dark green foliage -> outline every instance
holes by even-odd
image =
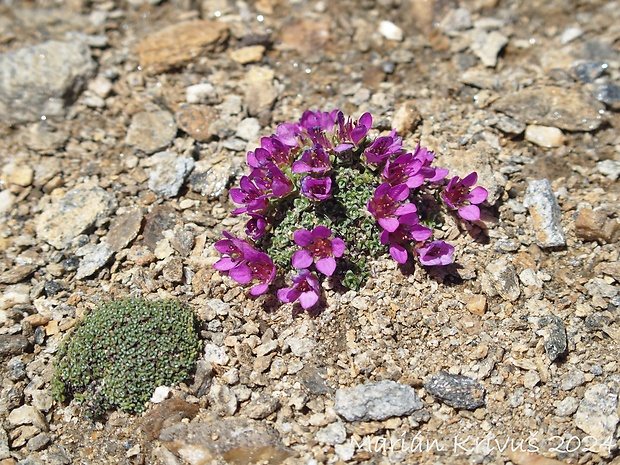
[[[56,369],[52,381],[52,393],[58,401],[64,402],[73,398],[86,406],[86,415],[92,417],[102,416],[108,410],[117,408],[130,413],[138,413],[143,411],[155,388],[161,385],[174,385],[188,378],[193,369],[201,348],[194,311],[176,300],[148,301],[140,299],[125,299],[104,304],[88,315],[72,334],[58,352]]]
[[[373,195],[377,185],[377,177],[359,164],[354,168],[341,167],[333,172],[332,198],[322,202],[315,203],[303,196],[290,195],[295,199],[283,202],[280,209],[273,214],[273,228],[259,246],[266,251],[278,267],[285,270],[290,269],[292,255],[300,248],[293,242],[294,230],[303,229],[311,230],[319,224],[331,229],[334,236],[342,238],[347,246],[345,253],[339,263],[337,271],[344,286],[353,289],[358,289],[364,284],[370,273],[366,258],[379,256],[387,251],[387,247],[381,244],[374,218],[367,211],[366,204]]]

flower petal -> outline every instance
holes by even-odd
[[[468,199],[472,204],[477,204],[481,203],[485,201],[488,195],[488,191],[484,188],[480,186],[476,186],[469,194]]]
[[[399,222],[397,218],[379,218],[378,221],[379,225],[386,230],[390,232],[394,232],[399,226]]]
[[[462,206],[458,208],[458,213],[460,217],[466,220],[471,221],[477,221],[480,217],[480,210],[478,206],[474,205],[470,205],[466,206]]]
[[[237,267],[233,268],[229,271],[229,276],[239,284],[246,284],[252,281],[252,274],[251,270],[247,264],[244,262],[238,265]]]
[[[302,247],[306,247],[311,244],[313,238],[311,233],[307,230],[303,229],[299,229],[294,232],[294,241],[298,246]]]
[[[330,237],[332,233],[330,229],[324,226],[320,225],[318,226],[317,226],[313,229],[311,235],[312,233],[313,238],[326,238]]]
[[[251,288],[250,293],[251,295],[256,296],[260,295],[266,292],[268,288],[269,284],[267,283],[261,283]]]
[[[316,269],[327,276],[331,276],[335,270],[336,266],[336,260],[332,257],[326,257],[319,259],[316,263]]]
[[[416,205],[412,203],[407,203],[409,204],[404,204],[397,207],[394,213],[397,215],[404,215],[414,213],[418,210],[417,209]]]
[[[468,186],[473,186],[477,181],[478,176],[477,172],[472,172],[464,178],[461,182],[463,185]]]
[[[335,237],[332,241],[332,253],[334,257],[338,258],[342,256],[346,247],[344,241],[340,238]]]
[[[313,291],[306,291],[308,292],[303,292],[299,297],[299,301],[301,305],[304,309],[307,309],[313,306],[317,303],[318,299],[318,294],[317,294]]]
[[[307,250],[303,249],[295,252],[292,258],[292,264],[294,268],[308,268],[314,262],[312,255]]]
[[[233,260],[229,257],[223,257],[217,262],[213,265],[214,268],[219,271],[227,271],[233,268],[238,264],[239,264],[239,260]]]
[[[391,244],[389,249],[391,255],[395,261],[402,264],[406,263],[408,256],[407,250],[400,244],[395,243]]]

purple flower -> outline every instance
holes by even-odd
[[[404,245],[412,240],[419,241],[424,241],[430,238],[432,234],[432,230],[419,224],[419,218],[414,212],[401,217],[399,221],[399,226],[394,232],[382,231],[380,238],[381,243],[385,245],[389,243],[389,248],[390,254],[397,262],[402,264],[406,262],[408,258],[408,252]]]
[[[294,123],[283,123],[277,126],[276,133],[276,138],[283,144],[289,147],[299,147],[299,142],[298,138],[301,132],[298,124]]]
[[[266,193],[257,183],[257,179],[247,176],[243,176],[240,181],[240,187],[230,189],[230,198],[236,203],[245,206],[235,209],[231,214],[238,214],[250,211],[263,211],[267,206],[267,197]]]
[[[249,244],[246,241],[235,238],[226,231],[223,233],[227,239],[216,242],[215,247],[219,252],[224,254],[225,256],[214,264],[214,268],[220,271],[227,271],[231,278],[240,284],[246,284],[255,281],[259,282],[251,288],[250,293],[255,296],[262,294],[267,290],[269,283],[273,281],[276,272],[276,268],[271,259],[266,253],[257,251]]]
[[[250,179],[254,180],[257,186],[265,192],[267,197],[274,197],[278,198],[287,195],[292,189],[292,182],[273,162],[269,162],[262,168],[255,168],[250,175]]]
[[[266,231],[267,223],[266,219],[263,215],[253,212],[249,213],[251,219],[246,222],[246,227],[245,232],[248,237],[255,241],[262,237]]]
[[[415,158],[413,154],[409,153],[399,155],[395,160],[392,161],[388,158],[382,173],[382,178],[392,186],[405,183],[410,188],[416,188],[423,184],[423,176],[417,177],[418,174],[423,165],[422,161]],[[418,177],[422,180],[418,184]]]
[[[332,181],[330,177],[321,178],[317,179],[310,176],[306,176],[301,181],[301,193],[305,196],[313,200],[323,201],[331,197],[331,187]]]
[[[402,138],[398,137],[394,129],[388,136],[383,136],[376,139],[365,149],[364,154],[366,158],[366,162],[372,164],[380,164],[394,154],[400,153],[402,149]]]
[[[432,183],[437,183],[446,177],[449,171],[443,168],[438,168],[430,167],[435,157],[434,153],[423,147],[422,148],[419,141],[413,154],[414,159],[418,160],[423,163],[419,170],[409,178],[407,185],[412,188],[420,187],[426,179],[427,180]]]
[[[470,189],[477,181],[477,173],[473,172],[461,180],[457,176],[453,177],[448,183],[444,191],[441,195],[447,206],[452,210],[457,209],[459,216],[465,220],[474,221],[480,219],[480,210],[477,205],[486,200],[488,194],[487,190],[480,186],[478,186],[471,190]]]
[[[279,299],[285,303],[293,302],[298,300],[303,308],[307,309],[315,305],[319,298],[319,283],[317,277],[312,273],[306,269],[302,269],[297,276],[293,278],[293,286],[289,288],[285,288],[278,290],[277,294]]]
[[[330,170],[332,166],[329,156],[321,146],[315,145],[312,149],[308,149],[304,151],[300,160],[294,162],[292,166],[292,172],[297,173],[313,172],[322,174]]]
[[[310,130],[317,129],[333,133],[335,122],[335,118],[339,110],[334,110],[330,113],[318,111],[314,112],[308,110],[303,113],[299,124],[301,128],[309,132]]]
[[[421,264],[426,266],[447,265],[452,263],[452,255],[454,251],[454,247],[451,245],[443,241],[434,241],[432,242],[428,242],[415,249],[415,251]]]
[[[338,126],[338,135],[340,139],[340,144],[335,149],[336,152],[341,152],[349,149],[355,146],[358,146],[361,141],[364,140],[372,125],[372,117],[370,113],[366,112],[360,117],[359,122],[352,123],[350,118],[345,121],[344,114],[339,110],[336,116],[336,122]]]
[[[376,189],[373,198],[368,201],[367,206],[368,211],[376,217],[380,226],[389,232],[394,232],[399,226],[399,221],[397,217],[411,213],[415,213],[417,209],[413,203],[399,204],[409,196],[409,188],[404,184],[390,186],[386,181]]]
[[[249,166],[253,168],[264,168],[269,162],[273,162],[277,167],[290,166],[292,155],[292,147],[291,147],[284,143],[276,136],[272,135],[273,136],[261,138],[261,147],[252,152],[251,151],[247,153],[247,161]]]
[[[292,265],[296,268],[308,268],[311,264],[316,262],[316,269],[327,276],[331,276],[335,270],[336,266],[335,258],[339,258],[343,255],[345,248],[345,244],[343,240],[339,238],[330,239],[332,233],[330,229],[324,226],[317,226],[311,232],[304,229],[294,231],[294,242],[303,249],[295,252],[292,258]]]
[[[244,261],[244,249],[251,246],[245,241],[234,237],[228,231],[223,231],[223,235],[228,239],[219,240],[213,246],[221,253],[225,256],[214,264],[214,268],[220,271],[228,271]]]
[[[251,281],[258,281],[258,284],[254,285],[250,290],[250,293],[255,296],[260,295],[267,291],[269,284],[273,281],[276,272],[276,268],[269,255],[263,252],[260,252],[250,247],[245,253],[245,257],[247,261],[247,266],[251,272]],[[232,278],[232,270],[228,272]]]

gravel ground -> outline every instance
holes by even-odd
[[[620,200],[620,1],[385,0],[302,1],[154,0],[5,0],[0,2],[0,351],[0,464],[101,464],[308,463],[451,463],[578,464],[620,463],[617,457],[620,380],[619,204]],[[317,316],[294,314],[291,304],[279,306],[273,294],[256,298],[211,268],[219,256],[212,246],[224,230],[242,232],[240,219],[231,217],[228,190],[244,172],[245,153],[283,121],[295,121],[305,109],[340,109],[356,118],[370,110],[376,133],[396,127],[409,148],[420,141],[438,154],[438,163],[463,175],[475,169],[490,193],[482,220],[465,232],[447,222],[439,235],[455,243],[456,264],[446,269],[400,268],[385,256],[373,263],[373,276],[359,292],[326,290],[326,310]],[[98,423],[84,420],[79,406],[53,402],[49,385],[59,344],[86,312],[106,300],[129,295],[184,300],[200,314],[205,351],[193,380],[163,390],[142,417],[116,412]]]

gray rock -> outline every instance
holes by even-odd
[[[509,40],[506,36],[496,31],[487,32],[479,29],[475,29],[468,34],[470,38],[471,42],[469,47],[472,52],[479,57],[484,67],[493,68],[497,65],[497,58],[500,51],[508,44]]]
[[[98,244],[90,244],[79,248],[76,252],[76,256],[82,256],[75,277],[77,279],[83,279],[92,275],[104,266],[105,266],[114,253],[114,251],[109,243],[105,242],[102,242]]]
[[[321,443],[331,445],[339,444],[343,444],[346,440],[347,434],[344,424],[339,421],[338,422],[332,423],[320,430],[316,434],[316,439]]]
[[[484,406],[485,389],[483,385],[474,379],[461,375],[454,375],[442,370],[431,376],[424,385],[425,389],[433,396],[452,407],[471,410]]]
[[[208,166],[202,161],[196,162],[196,168],[193,173],[189,176],[189,184],[192,191],[196,192],[210,199],[218,199],[225,191],[229,185],[231,180],[239,170],[239,166],[235,166],[231,163],[227,162],[220,163],[212,166]]]
[[[236,136],[246,141],[252,141],[256,140],[260,131],[261,126],[257,118],[246,118],[239,122],[236,131]]]
[[[442,20],[439,25],[441,31],[449,35],[468,29],[472,27],[472,20],[470,12],[464,8],[451,9]]]
[[[604,122],[600,112],[604,110],[604,106],[575,88],[565,88],[553,86],[534,86],[505,94],[492,104],[493,109],[508,115],[522,122],[529,124],[535,124],[554,127],[571,131],[594,131]]]
[[[42,212],[37,222],[36,229],[38,237],[44,240],[58,249],[63,249],[69,246],[74,239],[92,226],[97,224],[108,218],[117,209],[117,202],[114,195],[97,186],[81,185],[68,192],[60,199],[51,203],[51,205]]]
[[[29,148],[43,154],[50,154],[63,146],[69,137],[69,134],[64,131],[56,129],[46,122],[41,122],[29,125],[21,130],[19,134],[19,140]]]
[[[598,101],[602,102],[609,107],[615,110],[620,109],[620,86],[607,83],[598,86],[595,92],[595,95]]]
[[[39,451],[45,448],[52,440],[51,435],[45,432],[42,432],[28,440],[26,447],[27,450],[32,452],[35,451]]]
[[[105,241],[109,243],[113,251],[118,252],[125,248],[137,235],[141,228],[144,216],[140,208],[132,208],[124,213],[115,217],[111,222],[108,233],[105,238]]]
[[[92,59],[87,45],[78,41],[72,42],[47,41],[41,44],[21,48],[11,52],[0,54],[0,119],[10,125],[39,120],[43,117],[64,116],[67,106],[73,103],[83,88],[88,78],[94,74],[97,65]]]
[[[334,408],[335,412],[348,421],[359,421],[382,420],[393,417],[407,415],[423,407],[423,403],[419,400],[413,387],[388,380],[364,384],[351,388],[343,388],[336,391]]]
[[[596,438],[603,440],[614,436],[619,419],[617,411],[618,405],[618,394],[614,392],[605,384],[598,384],[589,387],[584,393],[584,397],[579,406],[575,415],[575,424],[588,434]]]
[[[588,61],[581,63],[577,64],[573,70],[576,77],[583,82],[587,82],[588,83],[592,82],[603,74],[608,67],[609,66],[605,63],[597,61]]]
[[[529,210],[536,236],[537,242],[542,248],[553,247],[560,247],[566,245],[566,240],[561,221],[561,211],[548,179],[541,180],[534,180],[529,183],[524,199],[524,204]]]
[[[5,430],[0,425],[0,460],[2,460],[10,457],[10,451],[9,447],[8,436]]]
[[[539,326],[538,334],[543,336],[546,353],[551,361],[555,361],[557,358],[566,353],[568,345],[565,326],[563,320],[559,317],[555,315],[547,315],[539,320],[538,324]]]
[[[12,410],[8,417],[9,424],[13,427],[24,425],[32,425],[43,431],[47,431],[48,429],[47,421],[40,411],[33,406],[27,405],[23,405],[13,410]]]
[[[238,407],[238,400],[234,392],[227,386],[214,381],[211,385],[208,395],[208,399],[213,406],[214,412],[221,416],[230,416],[234,415]]]
[[[519,278],[513,265],[504,258],[502,258],[489,263],[486,268],[485,280],[483,287],[486,294],[490,297],[498,294],[506,300],[512,302],[518,299],[520,295],[520,291]]]
[[[177,129],[173,116],[168,111],[157,111],[153,112],[144,112],[133,115],[132,120],[127,133],[126,140],[127,144],[147,154],[155,153],[168,147],[176,135]]]
[[[6,189],[1,191],[0,192],[0,214],[5,213],[9,213],[12,209],[16,201],[16,197],[10,190]]]
[[[555,414],[559,416],[569,416],[573,414],[577,410],[579,405],[579,401],[577,398],[569,396],[562,400],[556,407]]]
[[[569,391],[585,383],[585,374],[580,370],[575,369],[570,371],[560,378],[560,387],[562,390]]]
[[[28,340],[24,336],[17,334],[12,335],[8,334],[0,334],[0,356],[3,357],[20,354],[25,351],[29,344]]]
[[[167,449],[177,454],[191,465],[197,465],[211,462],[219,457],[230,463],[250,463],[265,462],[273,464],[281,463],[287,458],[291,456],[291,452],[282,445],[276,432],[263,422],[244,419],[231,418],[207,422],[179,423],[163,430],[159,438]]]
[[[190,157],[179,157],[173,152],[160,152],[153,155],[150,160],[154,165],[149,172],[148,187],[159,195],[168,198],[176,197],[185,180],[194,168],[194,160]]]
[[[615,160],[608,159],[603,161],[597,162],[597,169],[599,172],[613,181],[616,181],[620,176],[620,162]]]
[[[259,394],[256,398],[252,399],[246,406],[244,410],[245,415],[250,418],[259,420],[267,417],[273,413],[279,408],[280,404],[277,398],[267,394]]]
[[[508,116],[499,114],[496,122],[494,126],[501,131],[508,134],[515,134],[517,135],[522,133],[526,130],[526,124]]]

